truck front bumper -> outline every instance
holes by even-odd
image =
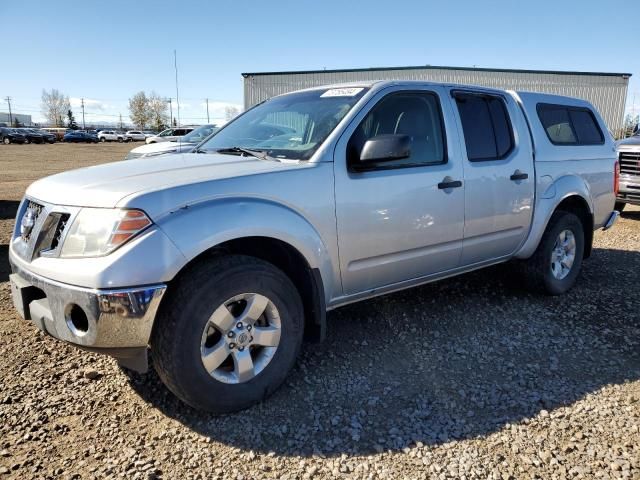
[[[18,267],[12,263],[11,284],[13,303],[20,316],[31,321],[42,331],[52,336],[81,348],[111,355],[117,358],[120,363],[135,370],[146,371],[146,351],[157,310],[166,288],[166,284],[159,284],[121,289],[91,289],[65,284],[41,277]]]

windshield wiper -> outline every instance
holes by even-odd
[[[268,155],[265,151],[248,149],[243,147],[235,146],[215,150],[216,153],[226,154],[233,153],[244,153],[259,159],[262,160],[276,161],[279,162],[280,160],[272,157]]]

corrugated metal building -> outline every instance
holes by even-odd
[[[599,111],[612,132],[618,131],[623,125],[625,105],[630,73],[572,72],[452,67],[432,66],[415,66],[409,67],[277,72],[243,73],[244,81],[244,103],[245,109],[273,96],[305,88],[329,84],[366,80],[418,80],[448,83],[477,85],[505,89],[542,92],[582,98],[592,103]]]
[[[21,125],[29,126],[33,124],[31,115],[12,113],[11,117],[8,112],[0,112],[0,124],[6,124],[8,127],[11,123],[11,119],[14,121],[17,119]]]

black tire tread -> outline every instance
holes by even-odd
[[[526,278],[528,289],[535,292],[551,295],[558,295],[559,293],[550,289],[547,283],[546,279],[549,273],[549,261],[547,247],[550,242],[555,242],[554,230],[559,223],[567,219],[571,222],[576,222],[580,227],[580,233],[582,226],[581,221],[576,215],[571,212],[561,210],[557,210],[552,215],[535,252],[525,263]],[[581,243],[583,247],[582,252],[576,252],[581,255],[579,268],[581,266],[582,256],[584,253],[584,238]]]
[[[259,275],[273,275],[276,271],[280,276],[279,281],[286,283],[291,293],[295,295],[298,307],[298,314],[303,316],[302,303],[297,290],[286,275],[271,264],[257,258],[243,255],[222,255],[211,258],[206,261],[188,267],[186,271],[181,273],[175,285],[167,293],[168,297],[164,299],[153,329],[151,341],[151,349],[154,367],[164,384],[180,398],[195,408],[200,408],[200,398],[192,398],[184,389],[171,373],[180,371],[179,359],[177,355],[166,354],[174,349],[175,339],[174,333],[180,324],[179,320],[185,305],[193,301],[193,292],[207,282],[215,281],[216,277],[228,276],[240,271],[244,271],[249,267]],[[279,387],[279,383],[261,393],[261,401],[268,396]],[[237,407],[236,408],[209,410],[215,413],[227,413],[237,410]],[[302,330],[295,354],[297,358],[302,342]]]

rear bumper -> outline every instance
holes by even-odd
[[[90,289],[69,285],[43,278],[20,268],[13,264],[10,279],[14,306],[22,318],[32,321],[42,331],[56,338],[88,350],[99,351],[118,357],[129,357],[146,350],[159,304],[166,289],[164,284],[110,290]]]

